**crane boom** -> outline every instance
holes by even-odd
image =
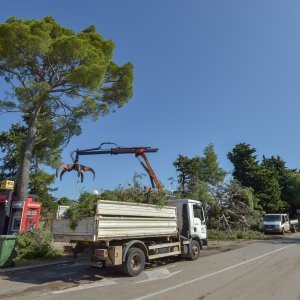
[[[87,167],[78,164],[79,156],[108,154],[112,155],[127,154],[133,154],[139,159],[140,163],[147,173],[149,175],[152,186],[152,188],[157,188],[159,195],[163,192],[162,186],[155,173],[145,153],[154,153],[158,151],[158,148],[145,147],[141,146],[135,147],[118,147],[116,143],[106,142],[101,144],[98,148],[82,149],[78,149],[72,152],[71,153],[71,157],[73,161],[73,165],[67,165],[65,164],[60,166],[63,170],[60,177],[64,174],[64,172],[73,170],[77,170],[78,174],[78,177],[81,176],[81,180],[83,180],[83,172],[87,171],[91,171],[95,175],[94,169]],[[114,145],[117,147],[108,148],[103,148],[102,149],[103,145]],[[138,158],[143,157],[144,162]]]

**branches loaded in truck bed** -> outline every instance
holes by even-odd
[[[77,203],[72,206],[70,206],[67,212],[67,217],[69,218],[70,224],[71,229],[75,230],[79,220],[86,217],[92,217],[96,215],[97,202],[98,200],[105,199],[121,202],[126,202],[141,203],[159,205],[157,206],[161,207],[166,204],[166,199],[164,194],[158,194],[151,189],[137,185],[135,188],[131,188],[125,189],[120,188],[113,191],[106,191],[99,196],[88,193],[83,193],[79,199],[78,203]]]
[[[97,203],[95,213],[93,217],[86,217],[77,221],[77,226],[71,230],[69,223],[69,219],[55,219],[53,223],[53,231],[54,239],[62,241],[81,240],[95,241],[146,237],[161,236],[173,236],[177,235],[177,219],[175,207],[162,207],[146,204],[100,200]]]

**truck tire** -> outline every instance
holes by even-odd
[[[200,246],[198,241],[196,240],[192,240],[191,243],[190,248],[191,246],[189,259],[193,261],[198,259],[200,256]]]
[[[137,248],[133,248],[129,249],[124,262],[122,266],[122,271],[127,275],[133,277],[138,275],[144,270],[145,264],[145,257],[144,253],[141,249]]]

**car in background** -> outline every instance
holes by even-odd
[[[278,213],[276,214],[267,214],[264,216],[263,223],[263,230],[265,234],[272,233],[278,233],[283,234],[286,232],[296,232],[298,229],[298,223],[299,223],[297,219],[291,220],[289,218],[288,214]]]

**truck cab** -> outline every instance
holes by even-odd
[[[202,204],[200,201],[188,199],[178,199],[174,200],[168,200],[168,206],[176,207],[177,211],[178,229],[180,235],[189,239],[194,239],[198,241],[200,245],[201,249],[207,246],[207,234],[206,215]]]

